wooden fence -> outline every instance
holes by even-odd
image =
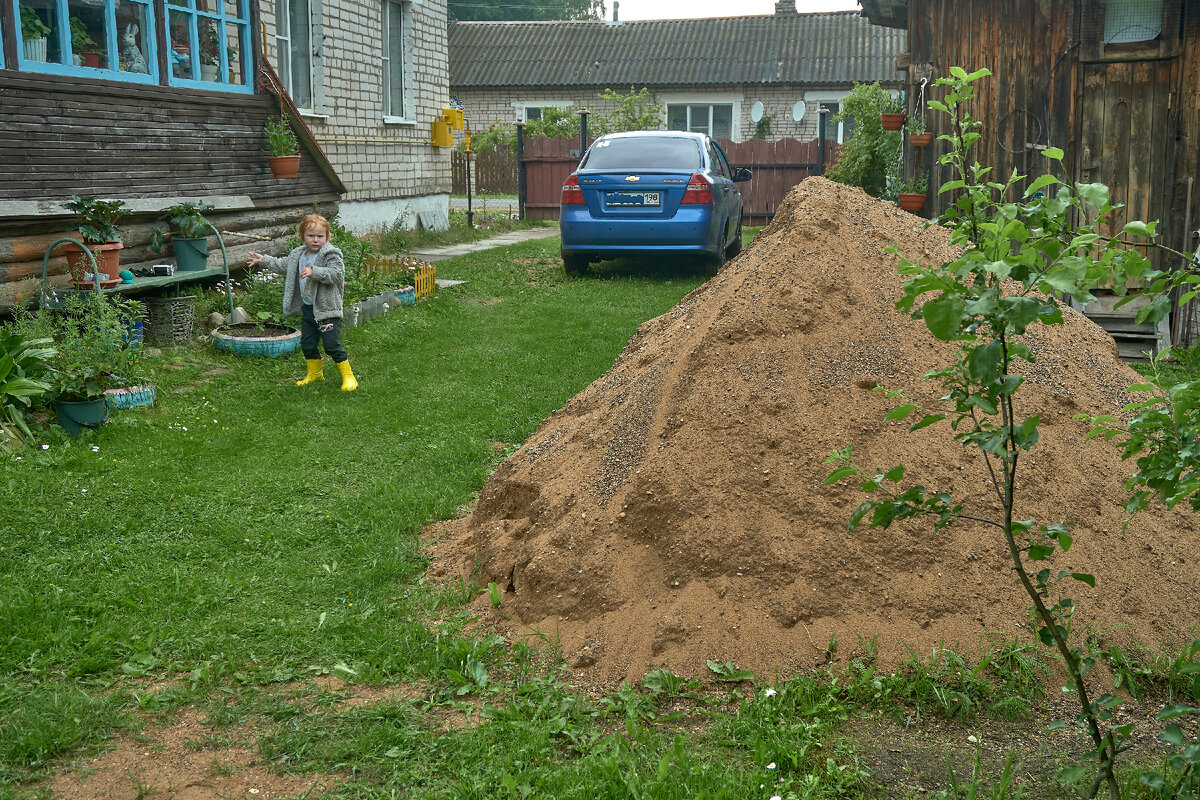
[[[472,153],[470,161],[472,169],[472,192],[476,194],[516,194],[518,185],[517,170],[517,161],[514,153],[507,146],[498,145],[495,150],[481,153]],[[454,149],[452,153],[452,191],[456,194],[467,194],[467,160],[465,155]]]
[[[734,169],[744,167],[751,170],[753,177],[750,182],[741,184],[744,204],[744,220],[746,224],[766,224],[791,188],[809,175],[824,173],[824,168],[836,160],[839,145],[827,141],[823,149],[819,140],[803,142],[793,139],[784,139],[772,142],[757,139],[738,143],[720,139],[721,145]],[[576,137],[538,137],[525,140],[521,166],[525,172],[525,216],[532,219],[557,220],[562,184],[578,164],[580,143]]]

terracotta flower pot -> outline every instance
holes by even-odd
[[[914,148],[919,148],[927,146],[932,141],[932,132],[927,131],[919,134],[910,134],[910,142]]]
[[[276,156],[268,157],[268,162],[275,177],[280,179],[287,178],[296,178],[298,174],[298,168],[300,160],[300,155],[294,155],[290,156]]]
[[[907,118],[907,112],[892,113],[883,111],[880,115],[883,129],[889,131],[898,131],[902,129]]]
[[[926,198],[925,194],[917,193],[907,193],[903,192],[898,194],[898,204],[905,210],[915,213],[921,212]]]
[[[122,242],[108,242],[99,244],[90,244],[89,248],[96,260],[97,272],[106,273],[111,277],[116,277],[119,271],[119,251],[124,248]],[[84,251],[75,245],[68,243],[61,246],[67,260],[72,280],[83,280],[85,276],[92,273],[91,263]]]

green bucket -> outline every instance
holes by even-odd
[[[177,268],[181,271],[193,271],[206,269],[208,256],[207,243],[207,238],[186,238],[174,237],[173,241]]]
[[[78,437],[82,432],[84,428],[98,428],[109,419],[109,409],[105,398],[101,398],[81,401],[72,401],[60,399],[56,400],[57,418],[58,422],[68,433],[72,437]]]

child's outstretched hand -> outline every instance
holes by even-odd
[[[255,266],[262,260],[263,256],[261,253],[253,252],[248,253],[248,260],[247,262],[248,266]]]

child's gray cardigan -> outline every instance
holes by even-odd
[[[318,252],[310,281],[315,281],[314,319],[319,320],[343,317],[343,304],[345,277],[343,257],[340,249],[327,241]],[[301,255],[307,250],[303,245],[293,250],[285,257],[263,256],[260,263],[270,271],[285,275],[283,310],[284,316],[300,315],[302,311],[297,267]]]

